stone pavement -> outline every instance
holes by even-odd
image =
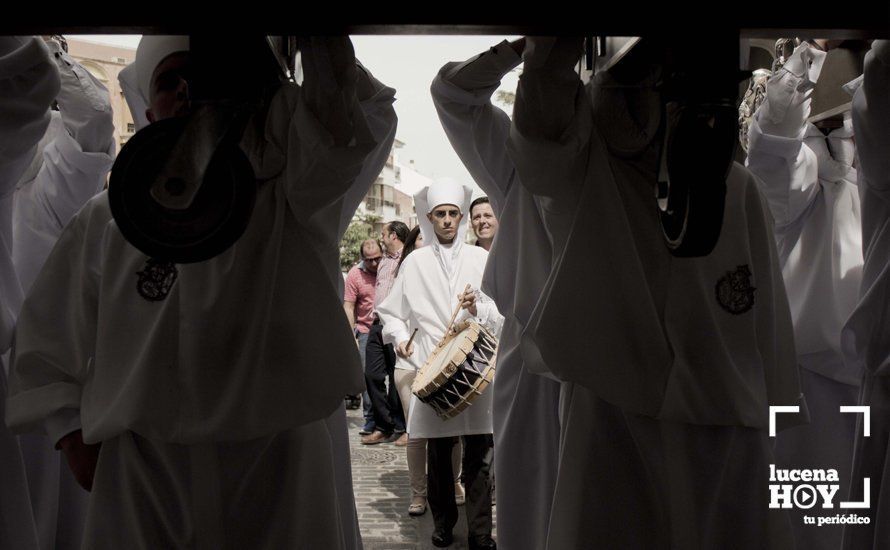
[[[412,517],[407,514],[410,497],[410,491],[405,448],[388,443],[373,445],[361,445],[358,431],[362,425],[362,410],[346,410],[350,441],[353,483],[359,522],[365,550],[398,550],[435,549],[430,540],[433,529],[433,523],[430,510],[420,517]],[[456,550],[467,549],[467,529],[463,506],[459,506],[459,519],[454,531],[455,542],[450,548]]]

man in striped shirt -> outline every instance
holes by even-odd
[[[406,446],[408,438],[405,429],[405,421],[394,378],[395,354],[391,344],[384,345],[382,338],[382,326],[374,313],[374,323],[369,331],[365,360],[365,373],[367,389],[372,403],[372,410],[376,429],[370,434],[362,438],[362,444],[376,444],[388,440],[395,434],[400,434],[394,443],[399,446]],[[395,279],[402,250],[409,231],[407,225],[399,221],[393,221],[384,225],[381,236],[385,254],[377,269],[376,289],[374,303],[375,309],[389,293]],[[389,387],[387,391],[386,382],[389,378]]]

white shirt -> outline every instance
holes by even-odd
[[[251,124],[241,143],[260,182],[251,221],[241,238],[225,252],[205,262],[174,266],[151,266],[147,257],[125,240],[112,219],[105,192],[94,198],[75,216],[48,259],[23,308],[7,411],[7,423],[22,431],[43,427],[54,440],[82,426],[86,442],[98,442],[129,430],[151,438],[180,443],[250,439],[327,417],[341,403],[343,395],[359,393],[364,384],[358,356],[341,306],[342,278],[339,273],[337,243],[357,204],[385,161],[395,133],[394,90],[374,82],[375,93],[360,106],[364,116],[354,117],[355,138],[349,147],[335,147],[333,138],[311,110],[297,85],[284,86],[271,102],[263,129]]]
[[[794,334],[799,363],[804,368],[842,383],[859,385],[862,370],[844,364],[841,351],[841,330],[857,302],[863,264],[861,218],[852,121],[824,136],[816,127],[801,120],[797,135],[790,137],[773,134],[770,113],[773,106],[768,96],[751,121],[747,167],[758,177],[775,221],[775,233],[780,262],[794,325]],[[803,78],[789,73],[783,76],[798,84]]]
[[[729,172],[721,237],[711,255],[699,258],[675,258],[669,253],[661,233],[654,196],[657,166],[658,96],[654,92],[631,94],[613,86],[608,73],[601,73],[582,91],[573,67],[576,51],[572,41],[530,38],[516,104],[509,150],[523,184],[532,192],[574,206],[564,252],[553,270],[522,344],[537,347],[547,367],[561,380],[578,383],[623,410],[679,422],[766,428],[769,404],[796,405],[801,400],[794,349],[792,327],[767,208],[749,171],[735,164]]]
[[[378,308],[383,328],[383,341],[395,345],[408,340],[413,330],[419,329],[413,341],[414,353],[406,361],[417,369],[421,368],[444,335],[451,317],[458,304],[457,297],[469,283],[473,288],[479,288],[488,254],[484,249],[457,242],[448,250],[435,242],[411,253],[404,261],[390,293]],[[442,421],[431,406],[418,401],[415,395],[411,397],[408,432],[415,437],[446,437],[460,435],[492,433],[491,389],[476,398],[469,408],[452,419]],[[477,321],[499,337],[503,319],[491,299],[483,295],[477,302]],[[441,256],[454,252],[450,274],[443,269]],[[466,310],[461,310],[456,323],[468,317]]]

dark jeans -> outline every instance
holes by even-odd
[[[464,443],[463,468],[462,477],[466,492],[466,510],[469,538],[480,542],[490,537],[492,530],[492,520],[491,481],[490,474],[493,451],[493,438],[491,434],[463,435]],[[457,440],[456,436],[445,438],[430,438],[427,442],[428,466],[428,500],[436,529],[452,530],[456,524],[458,515],[455,497],[451,457],[452,449]]]
[[[371,400],[373,419],[378,430],[388,433],[405,431],[405,421],[402,408],[394,378],[394,368],[396,360],[396,356],[392,345],[384,345],[382,337],[382,325],[376,324],[371,327],[368,337],[365,358],[365,375],[367,390]],[[386,382],[389,377],[389,387],[387,391]]]
[[[358,342],[359,354],[361,358],[363,370],[365,369],[366,348],[369,334],[355,330],[354,333]],[[367,391],[364,391],[361,396],[363,415],[366,424],[369,423],[373,423],[373,413],[370,398]]]

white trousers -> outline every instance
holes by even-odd
[[[411,437],[409,432],[409,441],[407,447],[407,463],[409,471],[410,483],[412,490],[412,497],[427,497],[427,438]],[[396,368],[394,378],[402,405],[405,420],[407,424],[412,393],[411,389],[416,375],[416,371]],[[455,474],[455,484],[459,483],[462,470],[462,445],[459,440],[453,447],[452,456],[452,467]]]

